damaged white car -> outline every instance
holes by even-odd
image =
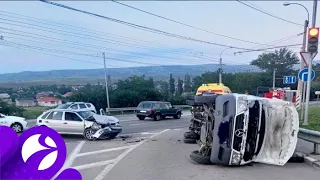
[[[115,138],[118,134],[122,132],[122,126],[117,118],[111,116],[99,115],[94,113],[90,111],[74,110],[64,109],[52,109],[45,112],[37,118],[37,126],[46,126],[55,130],[61,134],[74,134],[83,135],[87,140],[104,139],[110,139]]]
[[[195,97],[195,102],[202,103],[205,110],[204,115],[205,120],[201,128],[201,133],[199,143],[200,147],[197,151],[193,151],[190,156],[193,161],[205,164],[238,165],[244,165],[253,162],[257,162],[283,166],[292,156],[295,150],[298,138],[299,124],[299,118],[298,113],[295,107],[292,103],[278,99],[272,99],[234,93],[235,94],[203,96]]]

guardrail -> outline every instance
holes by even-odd
[[[127,111],[132,112],[136,112],[136,107],[127,107],[123,108],[111,108],[109,109],[109,113],[121,112],[119,113],[124,114],[124,112],[129,112]],[[173,105],[171,106],[184,110],[184,109],[188,109],[192,106],[184,105]]]
[[[298,138],[299,136],[299,138],[312,143],[314,144],[314,148],[313,153],[315,154],[319,154],[320,152],[319,152],[320,136],[320,132],[306,129],[302,128],[299,128]]]

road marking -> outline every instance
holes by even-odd
[[[119,162],[128,154],[136,148],[138,147],[148,140],[150,138],[146,139],[134,145],[130,148],[124,152],[116,158],[113,164],[110,164],[105,167],[94,179],[95,180],[103,180],[114,166]],[[161,134],[169,130],[170,129],[166,129],[151,136],[150,139],[156,137],[156,136]]]
[[[130,126],[138,126],[142,124],[140,124],[130,124]]]
[[[115,148],[111,148],[102,150],[94,151],[83,153],[78,154],[77,157],[85,156],[90,155],[101,153],[115,151],[126,149],[130,148],[134,145],[129,145],[131,146],[124,146]]]
[[[115,159],[111,159],[113,160],[100,161],[100,162],[93,163],[82,165],[76,166],[71,168],[73,168],[78,170],[82,170],[91,168],[104,165],[108,165],[114,163],[115,161]]]
[[[141,135],[149,135],[158,134],[156,133],[145,132],[141,132]]]
[[[68,168],[72,165],[76,158],[78,154],[82,148],[86,141],[81,141],[73,150],[70,154],[68,158],[65,162],[63,166],[57,174],[56,172],[56,175],[52,178],[54,179],[64,170],[67,168]]]

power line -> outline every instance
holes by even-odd
[[[277,16],[270,13],[266,12],[262,10],[261,9],[261,8],[254,7],[238,0],[235,0],[238,2],[244,5],[253,9],[262,13],[270,16],[283,21],[293,24],[301,26],[305,26],[304,25],[290,21]]]
[[[284,48],[288,47],[301,46],[301,44],[290,44],[292,45],[280,46],[276,46],[268,48],[258,49],[253,50],[243,51],[235,52],[235,54],[240,53],[249,52],[258,51],[262,51],[270,49]]]
[[[1,23],[3,24],[15,26],[28,28],[38,30],[44,31],[52,33],[66,35],[80,38],[84,38],[94,40],[96,40],[113,44],[118,44],[137,48],[137,44],[133,44],[125,42],[112,40],[104,38],[100,38],[92,35],[77,33],[67,31],[56,29],[46,27],[35,24],[26,23],[18,21],[9,20],[1,18],[0,19],[3,20],[13,22],[15,22],[14,23],[0,22]],[[173,54],[183,54],[181,55],[189,56],[189,55],[182,53],[174,52],[170,52]],[[153,49],[153,50],[161,52],[167,52],[169,51],[161,50]],[[13,24],[15,23],[19,23],[24,24],[30,25],[31,26],[26,26],[18,24]],[[141,49],[141,45],[139,45],[138,48]],[[151,46],[147,46],[145,47],[149,47]]]
[[[254,44],[263,45],[263,44],[255,42],[245,40],[228,36],[214,32],[204,29],[200,28],[184,23],[168,18],[152,13],[135,7],[122,3],[117,1],[111,0],[113,2],[136,10],[153,16],[170,21],[175,23],[189,27],[195,29],[202,31],[219,36],[235,40],[249,43]]]
[[[51,2],[46,0],[39,0],[42,2],[60,7],[75,11],[91,15],[97,17],[101,18],[114,22],[132,27],[133,28],[135,28],[150,32],[177,38],[201,43],[213,45],[224,47],[228,47],[236,49],[249,50],[246,48],[238,47],[229,45],[212,42],[203,40],[201,40],[185,36],[167,32],[160,30],[144,26],[132,23],[127,22],[120,20],[108,17],[94,13],[70,7],[70,6],[63,5],[58,3]]]
[[[97,53],[96,51],[97,49],[101,49],[101,51],[115,51],[117,52],[118,50],[110,48],[103,47],[101,46],[97,46],[89,44],[85,44],[73,41],[71,41],[44,36],[45,38],[41,36],[33,36],[25,32],[23,33],[15,33],[11,32],[14,30],[10,29],[12,31],[8,32],[2,31],[0,30],[1,33],[25,37],[21,38],[9,36],[6,35],[6,38],[20,39],[25,40],[41,43],[48,44],[55,44],[52,42],[61,42],[63,43],[59,46],[64,46],[69,47],[74,49],[78,49],[88,51],[88,47],[94,49],[95,49],[95,53]],[[182,57],[177,56],[179,57],[157,56],[145,53],[138,53],[130,51],[125,51],[125,53],[130,54],[130,57],[139,57],[143,56],[156,57],[161,58],[161,60],[166,60],[170,59],[170,62],[175,61],[171,59],[180,58],[182,58]],[[214,61],[211,59],[207,59],[200,57],[196,58],[198,59],[183,58],[184,62],[187,60],[194,62],[201,60],[205,60],[206,62],[210,61]],[[45,40],[45,42],[36,40],[33,40],[34,39],[41,39]],[[132,56],[132,54],[136,54],[139,56]],[[32,40],[23,38],[32,38]],[[114,54],[117,55],[124,55],[122,54]],[[83,47],[78,47],[76,46],[81,46]],[[163,58],[167,58],[168,59],[163,59]],[[66,44],[71,44],[71,47],[70,45]],[[2,29],[1,26],[0,29]]]

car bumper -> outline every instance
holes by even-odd
[[[93,137],[98,138],[105,136],[109,134],[113,134],[116,133],[118,134],[122,132],[122,126],[120,125],[115,126],[109,127],[109,126],[98,130],[93,136]]]

